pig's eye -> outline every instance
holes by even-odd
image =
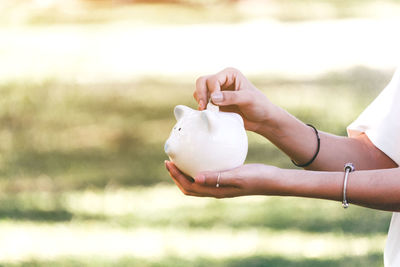
[[[180,128],[177,130],[180,131],[182,129]]]

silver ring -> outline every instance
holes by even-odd
[[[216,187],[219,188],[220,184],[219,184],[221,173],[220,171],[218,174],[217,180]]]

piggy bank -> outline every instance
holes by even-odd
[[[191,177],[195,177],[199,172],[208,171],[221,171],[231,169],[239,166],[243,164],[247,155],[248,145],[247,135],[244,126],[243,120],[241,116],[235,113],[227,112],[220,112],[218,106],[209,103],[206,110],[200,111],[195,110],[183,105],[175,106],[174,113],[177,122],[164,146],[164,150],[174,164],[183,172]]]

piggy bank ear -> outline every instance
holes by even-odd
[[[201,112],[201,117],[202,121],[206,124],[208,131],[210,131],[211,132],[216,130],[218,125],[217,126],[217,122],[216,113],[208,110],[205,110]]]
[[[186,106],[183,105],[179,105],[175,107],[174,112],[175,117],[177,121],[178,121],[186,115],[184,114],[188,114],[194,111],[190,108]]]

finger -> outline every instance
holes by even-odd
[[[183,188],[183,187],[170,172],[170,176],[176,185],[180,190],[180,191],[186,195],[187,194],[189,193]]]
[[[194,91],[193,96],[198,104],[198,110],[202,110],[203,102],[203,100],[199,99],[199,97],[197,95],[197,91]]]
[[[220,187],[216,188],[215,186],[197,185],[195,183],[195,190],[194,188],[193,194],[197,194],[197,196],[205,197],[224,198],[234,197],[237,196],[244,195],[241,189],[236,187]]]
[[[212,184],[212,181],[210,180],[209,184],[200,184],[192,183],[187,180],[188,176],[185,175],[171,162],[166,161],[166,166],[169,171],[172,178],[181,191],[186,195],[191,196],[204,197],[208,197],[223,198],[237,196],[241,195],[240,188],[232,187],[227,184],[223,185],[226,187],[215,187],[215,184]]]
[[[238,187],[227,186],[215,188],[215,184],[209,185],[203,184],[190,183],[185,179],[187,177],[183,174],[181,174],[185,176],[185,178],[179,177],[176,172],[180,172],[173,163],[169,162],[165,164],[170,173],[170,175],[178,187],[185,195],[189,196],[204,197],[225,198],[238,196],[243,195],[242,189]],[[211,180],[210,183],[211,184]]]
[[[167,167],[172,176],[182,185],[185,186],[191,185],[194,181],[195,180],[191,177],[186,175],[179,170],[174,163],[167,161],[166,164]]]
[[[177,179],[170,174],[170,175],[174,182],[178,187],[183,194],[188,196],[192,196],[201,197],[204,196],[195,192],[186,190],[179,182]]]
[[[206,105],[211,94],[215,92],[221,91],[221,87],[225,90],[237,90],[236,86],[238,86],[235,81],[237,76],[241,74],[240,71],[233,68],[227,68],[214,75],[205,76],[199,77],[196,81],[196,90],[194,94],[195,98],[199,104],[199,110],[202,110],[206,108]]]
[[[224,106],[229,105],[237,105],[239,106],[246,105],[252,102],[252,96],[250,92],[248,91],[223,91],[219,92],[215,92],[211,94],[211,98],[213,102],[214,103],[218,105]]]
[[[196,89],[194,93],[194,96],[197,102],[198,102],[198,106],[199,110],[202,110],[206,108],[206,104],[208,101],[208,97],[207,80],[208,76],[201,76],[203,77],[199,77],[196,81]]]
[[[244,78],[240,71],[234,68],[226,68],[220,72],[215,75],[218,80],[222,90],[226,91],[230,91],[239,90],[239,89],[241,85],[240,81]]]
[[[165,161],[165,166],[170,176],[173,180],[174,182],[178,187],[181,191],[185,193],[184,191],[185,191],[183,187],[182,186],[172,174],[168,165],[168,161]]]
[[[186,180],[184,179],[179,179],[179,180],[173,175],[177,175],[176,171],[180,172],[181,174],[185,176],[185,175],[178,170],[172,162],[172,164],[167,161],[165,161],[165,165],[170,175],[174,182],[182,192],[183,194],[191,196],[203,196],[197,193],[187,189],[186,187],[184,186],[189,187],[190,185],[188,184],[182,185],[181,182]],[[173,166],[175,167],[171,167],[171,165]]]
[[[221,91],[222,89],[227,90],[236,90],[236,78],[240,73],[239,71],[233,68],[227,68],[223,70],[214,75],[208,76],[206,80],[206,84],[207,86],[208,92],[210,95],[213,93]]]
[[[210,186],[215,186],[218,184],[222,187],[239,187],[240,185],[239,180],[237,177],[237,175],[234,170],[228,170],[230,171],[218,172],[204,172],[197,175],[196,174],[195,180],[195,184],[205,185]]]
[[[225,88],[230,86],[230,85],[235,83],[235,73],[230,69],[226,69],[214,75],[209,76],[206,81],[207,88],[209,93],[212,94],[212,93],[221,91],[222,86],[223,87]]]

